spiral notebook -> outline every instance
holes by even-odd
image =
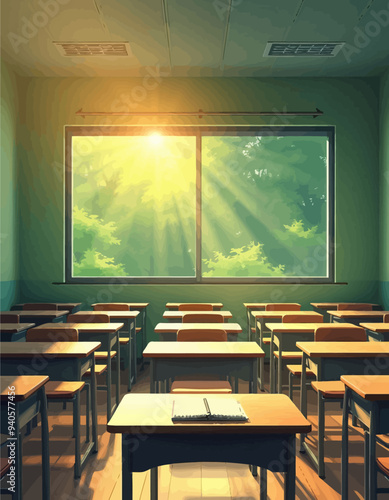
[[[239,402],[234,399],[226,398],[180,398],[173,401],[172,420],[175,421],[200,420],[224,420],[247,421],[248,418]]]

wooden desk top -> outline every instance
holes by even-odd
[[[130,307],[137,307],[140,309],[146,308],[149,304],[150,303],[144,303],[126,302],[113,302],[116,304],[124,304]],[[93,307],[97,305],[105,305],[105,303],[95,303],[91,305]],[[101,312],[103,311],[98,311]]]
[[[110,318],[125,319],[132,318],[136,318],[139,314],[141,312],[135,310],[131,311],[93,311],[90,310],[86,311],[78,311],[75,315],[75,316],[80,315],[88,315],[92,316],[104,314],[109,316]]]
[[[224,319],[227,319],[232,318],[232,313],[229,311],[219,310],[221,311],[175,311],[171,310],[173,311],[165,311],[163,314],[163,318],[170,319],[180,319],[185,315],[189,314],[202,315],[206,314],[209,315],[222,315]]]
[[[74,328],[79,331],[92,332],[104,333],[105,332],[109,333],[118,331],[120,329],[124,326],[124,323],[46,323],[37,327],[51,330],[57,330],[67,328]]]
[[[1,401],[20,401],[26,399],[50,380],[48,376],[23,375],[25,376],[0,376],[0,387],[1,391],[0,398]],[[11,385],[15,387],[13,391],[8,389]],[[12,392],[16,394],[12,398]]]
[[[285,333],[308,332],[314,332],[318,327],[335,328],[356,328],[356,326],[350,323],[343,323],[339,324],[329,323],[265,323],[267,328],[275,333]]]
[[[229,398],[238,400],[250,420],[241,422],[227,421],[200,421],[172,422],[171,418],[173,405],[173,401],[187,397],[188,403],[193,398],[199,399],[199,395],[155,394],[127,394],[123,398],[107,426],[108,433],[137,433],[146,434],[150,432],[149,428],[144,426],[144,422],[149,422],[152,417],[153,433],[159,434],[182,433],[205,434],[288,434],[305,433],[311,431],[311,425],[289,398],[285,395],[275,394],[244,394],[212,395],[212,398]]]
[[[358,305],[361,303],[349,302],[322,302],[320,303],[310,303],[311,306],[321,309],[328,310],[336,310],[338,305],[347,303],[348,304],[354,304]],[[374,307],[380,306],[377,304],[364,303],[362,304],[370,305]]]
[[[341,380],[345,385],[349,387],[364,399],[372,401],[385,401],[389,400],[389,375],[347,375],[341,376]]]
[[[154,331],[157,333],[174,333],[179,330],[198,329],[200,330],[205,329],[217,330],[221,329],[226,331],[228,333],[238,333],[242,332],[241,326],[237,323],[172,323],[158,323],[156,326]]]
[[[313,357],[349,358],[362,357],[360,358],[371,357],[389,356],[389,342],[297,342],[296,346],[312,358]]]
[[[0,359],[13,358],[30,358],[34,357],[38,354],[43,356],[46,358],[82,358],[86,357],[96,350],[101,346],[101,342],[1,342],[0,349]]]
[[[69,314],[69,310],[63,310],[59,311],[51,310],[47,311],[43,310],[42,311],[38,310],[14,310],[10,311],[2,311],[0,314],[5,314],[23,317],[45,317],[54,319]]]
[[[165,342],[149,342],[142,354],[144,357],[163,358],[213,358],[217,357],[224,358],[244,357],[249,358],[258,358],[266,356],[264,352],[255,342],[183,342],[167,341]]]
[[[387,322],[385,323],[360,323],[360,326],[366,329],[379,333],[385,333],[389,332],[389,323]]]
[[[0,323],[0,333],[17,333],[34,327],[36,323]]]
[[[281,318],[285,315],[296,315],[298,316],[303,315],[307,315],[307,314],[323,318],[322,314],[311,311],[252,311],[251,314],[256,318]]]
[[[177,308],[181,305],[184,305],[189,303],[187,302],[182,303],[180,302],[169,302],[165,304],[168,309],[173,308]],[[202,302],[198,304],[205,304],[210,305],[213,307],[223,307],[223,303],[216,303]],[[195,303],[189,302],[191,303],[189,304],[197,304]],[[202,311],[205,312],[210,312],[208,311]]]
[[[389,314],[389,311],[381,311],[377,310],[367,311],[361,311],[343,310],[341,311],[328,311],[328,314],[340,318],[379,318],[383,318],[384,314]]]
[[[265,309],[266,306],[269,305],[276,304],[273,302],[269,302],[271,303],[243,303],[244,307],[245,307],[248,309],[254,309],[258,307]],[[290,303],[288,304],[299,306],[301,306],[301,304],[297,303]],[[295,311],[291,311],[289,312],[293,312]]]

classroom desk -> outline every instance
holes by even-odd
[[[246,310],[247,323],[248,331],[248,337],[250,340],[251,334],[251,328],[254,328],[251,324],[252,315],[251,314],[252,311],[265,311],[266,307],[266,306],[274,304],[274,302],[269,302],[265,303],[261,302],[263,303],[243,303],[244,306]],[[302,306],[298,303],[293,303],[293,305]]]
[[[287,396],[260,394],[219,395],[211,396],[218,398],[234,398],[240,402],[250,420],[243,422],[211,422],[207,421],[171,422],[173,401],[189,395],[153,394],[131,394],[124,397],[107,427],[108,432],[122,434],[122,499],[133,500],[132,473],[150,470],[151,500],[156,500],[158,496],[157,467],[167,464],[204,461],[252,464],[261,467],[261,499],[267,498],[266,481],[266,469],[285,473],[284,499],[295,499],[295,439],[297,433],[310,432],[311,426]],[[195,394],[188,398],[198,398]]]
[[[226,322],[233,317],[231,312],[222,310],[218,311],[176,311],[165,311],[163,314],[163,318],[173,322],[177,322],[177,320],[182,321],[183,316],[188,314],[199,315],[205,315],[203,314],[212,315],[222,315],[225,322]],[[222,323],[218,323],[219,325]]]
[[[200,373],[210,373],[225,377],[235,375],[235,392],[238,392],[238,376],[245,376],[249,381],[249,392],[257,393],[257,382],[258,358],[264,357],[264,352],[257,344],[248,342],[150,342],[143,353],[146,358],[150,358],[150,393],[159,392],[159,382],[164,382],[166,387],[168,380],[178,376]],[[246,373],[242,375],[241,371]]]
[[[175,323],[170,322],[166,323],[158,323],[156,326],[154,331],[159,334],[159,339],[162,341],[177,341],[177,330],[199,329],[199,330],[203,329],[218,330],[222,329],[226,331],[228,337],[228,341],[237,341],[238,334],[242,332],[241,326],[237,323],[226,323],[222,324],[218,323]]]
[[[389,374],[389,342],[297,342],[297,347],[303,351],[301,383],[301,398],[300,409],[305,417],[307,414],[307,402],[306,369],[308,364],[310,369],[315,372],[318,381],[339,380],[341,376],[351,374],[356,375],[369,373],[377,374]],[[318,468],[318,462],[316,457],[304,441],[304,437],[302,434],[301,439],[301,451],[305,450],[314,463]]]
[[[116,363],[115,377],[116,399],[116,404],[112,407],[111,402],[112,368],[112,362],[110,354],[112,349],[116,348],[118,361],[120,358],[120,353],[119,330],[123,327],[124,323],[73,323],[55,324],[45,323],[38,328],[44,328],[50,330],[60,330],[66,328],[73,328],[77,329],[79,337],[79,341],[95,341],[101,343],[101,350],[108,351],[107,364],[107,419],[111,418],[112,413],[119,404],[120,396],[120,363]]]
[[[367,333],[369,341],[389,341],[389,323],[360,323],[361,327],[365,328]]]
[[[358,311],[347,310],[343,311],[328,311],[332,322],[349,322],[354,324],[358,326],[362,322],[383,322],[383,318],[385,314],[389,314],[389,311],[382,311],[378,310],[368,311]]]
[[[342,477],[342,500],[348,500],[348,414],[350,413],[360,419],[367,429],[365,433],[365,472],[364,499],[376,500],[378,493],[389,492],[388,487],[383,490],[377,489],[376,454],[376,438],[377,434],[385,434],[389,433],[389,375],[348,375],[341,377],[341,381],[345,383],[345,392],[343,410],[342,441],[342,459],[341,463]]]
[[[178,310],[178,308],[179,306],[189,304],[187,303],[169,302],[167,303],[166,304],[166,308],[170,310]],[[199,303],[202,304],[211,305],[214,311],[221,310],[223,307],[223,303],[208,303],[203,302]],[[195,304],[191,302],[190,304]],[[189,312],[191,311],[186,311]],[[203,311],[206,312],[208,311]]]
[[[337,310],[338,304],[343,304],[346,302],[320,302],[318,303],[311,303],[309,304],[313,307],[314,311],[321,313],[324,317],[326,322],[331,320],[328,312],[329,311]],[[373,310],[378,310],[382,307],[378,304],[372,304],[368,303],[373,307]],[[354,304],[358,305],[361,303],[353,303],[347,302],[347,304]]]
[[[1,314],[18,315],[21,321],[25,323],[33,323],[37,326],[47,322],[62,322],[66,321],[66,317],[69,313],[69,310],[61,311],[54,311],[56,310],[48,311],[40,311],[36,310],[32,311],[18,310],[14,310],[10,311],[2,311]]]
[[[145,347],[145,342],[147,338],[147,308],[149,305],[149,303],[124,302],[123,302],[118,303],[123,304],[129,306],[130,310],[141,312],[140,313],[141,335],[141,351],[142,353]],[[141,361],[141,370],[145,369],[144,368],[144,359],[142,355],[140,359]],[[104,303],[96,303],[91,305],[93,307],[96,305],[104,305]],[[115,302],[115,304],[117,303],[119,302]]]
[[[128,390],[130,391],[137,378],[137,364],[136,362],[137,358],[136,335],[136,319],[139,314],[139,311],[90,311],[80,311],[74,315],[87,315],[93,316],[103,314],[108,315],[110,322],[117,323],[124,323],[124,327],[119,334],[122,333],[128,334],[129,339],[128,352],[129,373],[128,380]]]
[[[316,328],[324,326],[329,328],[334,327],[339,328],[339,326],[332,323],[266,323],[266,327],[270,330],[271,334],[270,351],[270,392],[275,394],[276,390],[275,384],[276,374],[274,358],[274,346],[278,347],[279,356],[278,365],[278,373],[277,378],[278,384],[277,392],[282,394],[282,351],[299,351],[295,344],[299,341],[305,341],[314,340],[314,335]],[[343,323],[341,328],[355,328],[355,325],[348,323]]]
[[[70,311],[70,314],[74,313],[80,310],[82,303],[76,303],[72,302],[70,303],[50,303],[51,305],[55,305],[57,306],[57,310],[62,311]],[[23,309],[24,303],[22,304],[16,304],[11,307],[11,311]],[[50,304],[47,301],[46,304]]]
[[[2,342],[0,346],[1,374],[5,375],[34,374],[42,372],[53,380],[60,381],[82,381],[82,376],[86,370],[91,369],[91,398],[92,420],[92,441],[89,445],[84,455],[84,461],[92,452],[96,453],[98,449],[97,430],[97,414],[96,391],[95,362],[94,352],[101,346],[100,342]]]
[[[254,340],[259,341],[259,344],[262,349],[264,348],[263,339],[263,335],[265,331],[265,322],[271,320],[272,323],[282,323],[282,319],[284,315],[288,314],[299,315],[312,314],[317,315],[318,318],[323,316],[321,314],[304,311],[251,311],[251,315],[255,318],[256,331],[254,339],[252,338],[251,329],[250,330],[250,334],[249,341]],[[264,390],[264,359],[259,360],[259,379],[258,379],[261,390]]]
[[[50,464],[48,418],[47,413],[47,401],[45,393],[45,385],[49,380],[48,376],[37,375],[33,376],[0,376],[1,392],[0,398],[1,402],[1,433],[7,436],[8,445],[15,445],[14,457],[8,452],[8,459],[15,460],[10,464],[16,467],[15,481],[16,485],[16,495],[12,498],[22,499],[22,437],[21,428],[24,426],[40,413],[41,417],[42,470],[42,499],[46,500],[50,500]]]
[[[26,335],[27,330],[34,327],[36,323],[0,323],[0,339],[2,342],[7,341],[25,341]]]

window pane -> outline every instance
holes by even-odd
[[[328,275],[327,262],[327,136],[290,135],[285,134],[281,136],[203,136],[202,147],[202,276],[207,277],[239,276],[244,277],[305,277],[309,276],[324,277]]]
[[[73,189],[72,205],[73,219],[73,277],[111,276],[162,276],[195,276],[196,225],[195,221],[196,197],[196,137],[151,135],[147,136],[74,136],[72,142],[72,161]]]

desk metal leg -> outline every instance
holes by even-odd
[[[133,500],[133,482],[132,471],[130,468],[130,460],[131,462],[130,456],[129,447],[127,443],[128,439],[128,436],[124,434],[122,437],[122,499],[129,500]]]
[[[295,436],[289,440],[290,448],[290,452],[288,453],[287,468],[285,475],[284,498],[284,500],[290,500],[295,499],[295,478],[296,474],[295,459]]]
[[[158,467],[157,467],[150,469],[150,500],[157,500],[158,498]]]
[[[120,347],[119,332],[117,332],[117,341],[116,346],[117,353],[116,374],[116,408],[118,407],[120,399]]]
[[[134,342],[133,343],[133,356],[134,378],[133,382],[136,383],[137,379],[137,338],[136,327],[135,318],[132,322],[131,320],[131,325],[130,327],[133,333]]]
[[[112,414],[112,401],[111,395],[112,373],[112,368],[111,351],[109,346],[108,350],[107,369],[107,423],[110,419]],[[118,361],[119,361],[120,364],[120,358]]]
[[[348,500],[348,413],[349,399],[350,389],[345,385],[345,391],[343,407],[342,434],[342,442],[341,465],[341,500]]]
[[[260,500],[267,500],[267,469],[263,467],[261,467],[260,470]]]
[[[278,391],[277,389],[278,394],[282,394],[282,369],[283,365],[282,358],[282,336],[279,340],[278,353],[279,351],[278,364],[278,375],[277,379],[278,387]]]
[[[377,499],[377,489],[376,456],[376,440],[377,418],[378,411],[375,411],[377,404],[373,403],[370,416],[370,422],[369,453],[369,457],[368,464],[365,463],[365,467],[368,466],[369,484],[369,493],[368,498],[371,500]]]
[[[158,392],[158,384],[156,384],[155,377],[155,368],[154,363],[155,363],[154,359],[151,359],[150,362],[150,393],[154,393]]]
[[[252,363],[252,367],[251,380],[249,386],[249,392],[252,393],[257,393],[257,389],[258,383],[257,379],[258,367],[258,360],[259,359],[255,358]],[[262,359],[264,358],[259,358]]]
[[[307,356],[303,351],[302,362],[301,387],[300,392],[300,396],[301,400],[300,405],[300,410],[305,417],[307,416],[307,398],[306,375],[306,370]],[[304,442],[304,434],[300,434],[300,453],[305,451],[303,446]]]
[[[364,473],[364,499],[367,500],[369,499],[369,445],[369,432],[365,430],[364,435],[364,462],[365,466]]]
[[[270,393],[274,393],[275,391],[275,369],[274,348],[274,337],[272,332],[271,336],[270,347],[269,371],[269,375],[270,381],[269,380],[270,389]]]
[[[262,319],[255,321],[256,327],[256,342],[259,337],[259,344],[262,349],[263,349],[263,323]],[[264,392],[264,368],[265,358],[260,358],[259,365],[260,390]],[[259,329],[258,327],[258,322],[260,325]]]
[[[141,334],[141,340],[142,354],[145,349],[146,331],[146,308],[145,308],[141,310],[141,329],[142,327]],[[141,370],[144,370],[144,359],[143,355],[142,355],[141,360]]]
[[[41,428],[42,448],[42,496],[43,500],[50,500],[50,465],[49,442],[48,419],[47,405],[47,401],[45,393],[45,389],[46,388],[42,387],[40,395]]]
[[[98,449],[97,421],[97,410],[96,391],[97,387],[96,386],[96,381],[95,366],[94,353],[93,355],[91,367],[91,378],[90,376],[91,384],[91,392],[92,426],[93,452],[97,453]]]

